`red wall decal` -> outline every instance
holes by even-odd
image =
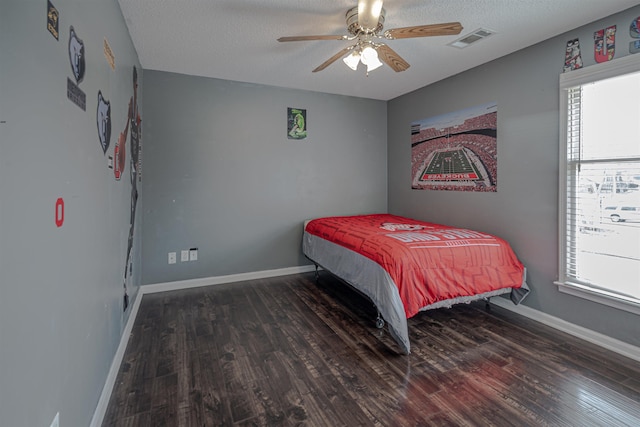
[[[55,223],[57,227],[61,227],[63,225],[64,219],[64,201],[61,197],[56,200],[55,209]]]

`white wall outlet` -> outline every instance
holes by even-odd
[[[168,255],[168,263],[171,264],[175,264],[176,262],[176,252],[169,252]]]
[[[189,251],[189,260],[192,261],[196,261],[198,258],[198,248],[191,248]]]
[[[181,250],[181,262],[184,262],[189,261],[189,250]]]
[[[57,413],[54,418],[50,425],[50,427],[59,427],[59,413]]]

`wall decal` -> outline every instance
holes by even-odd
[[[629,44],[629,53],[634,54],[640,52],[640,17],[637,17],[631,22],[629,31],[630,35],[633,40]]]
[[[306,109],[287,108],[287,123],[288,139],[302,139],[307,138]]]
[[[59,18],[59,14],[57,10],[49,0],[47,2],[47,28],[48,30],[56,40],[59,40],[59,29],[58,25]]]
[[[133,95],[129,102],[127,122],[124,132],[120,134],[123,139],[118,141],[121,158],[124,159],[125,146],[127,131],[130,131],[130,148],[131,152],[130,161],[131,203],[130,210],[130,226],[127,247],[127,253],[124,270],[123,285],[126,296],[127,286],[127,277],[132,273],[133,263],[132,265],[131,253],[133,246],[135,219],[138,195],[137,186],[137,175],[141,162],[140,154],[141,124],[137,101],[138,76],[136,67],[134,65],[133,70]],[[124,160],[122,160],[121,173],[124,166]]]
[[[111,127],[111,115],[110,102],[105,99],[99,90],[98,95],[97,111],[96,116],[99,140],[104,154],[105,155],[110,143]]]
[[[55,223],[58,228],[62,226],[64,222],[64,202],[63,198],[59,198],[56,200],[55,207]]]
[[[597,63],[600,63],[612,60],[615,54],[615,41],[616,25],[594,32],[594,56]]]
[[[141,119],[139,115],[137,103],[137,69],[133,66],[133,84],[134,94],[129,102],[126,125],[124,130],[120,134],[114,150],[114,175],[116,180],[120,180],[122,174],[125,166],[126,152],[126,138],[131,128],[131,158],[132,167],[131,174],[136,175],[141,163],[140,152],[141,140]]]
[[[124,169],[125,163],[126,152],[125,147],[128,129],[129,124],[127,119],[127,125],[124,131],[119,134],[118,140],[114,148],[113,161],[113,165],[114,175],[115,179],[119,181],[121,178],[122,173]]]
[[[78,37],[72,25],[70,28],[69,47],[69,57],[72,71],[76,81],[79,84],[84,78],[86,64],[85,59],[85,49],[83,41]]]
[[[73,26],[70,27],[69,46],[69,56],[72,72],[76,81],[75,84],[71,79],[67,78],[67,98],[74,103],[84,111],[86,111],[86,94],[79,88],[78,84],[83,80],[85,72],[85,52],[84,45],[81,39],[78,38]]]
[[[103,52],[107,61],[112,69],[113,70],[115,70],[115,57],[113,52],[106,38],[104,38],[103,41]]]
[[[563,72],[565,72],[577,69],[582,68],[583,64],[581,56],[579,40],[580,39],[576,38],[568,41],[566,47],[564,67]]]
[[[67,78],[67,98],[75,104],[84,111],[86,111],[86,95],[71,79]]]
[[[492,102],[456,112],[425,119],[411,123],[411,163],[412,189],[497,192],[497,104]]]

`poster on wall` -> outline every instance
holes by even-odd
[[[288,108],[287,111],[287,133],[288,139],[304,139],[307,137],[306,118],[306,109]]]
[[[411,165],[412,189],[497,192],[497,103],[491,102],[455,112],[411,122]]]

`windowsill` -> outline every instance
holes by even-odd
[[[560,292],[579,297],[598,303],[603,304],[618,309],[633,313],[633,314],[640,315],[640,302],[629,298],[628,299],[605,291],[600,291],[586,286],[568,282],[555,282]]]

